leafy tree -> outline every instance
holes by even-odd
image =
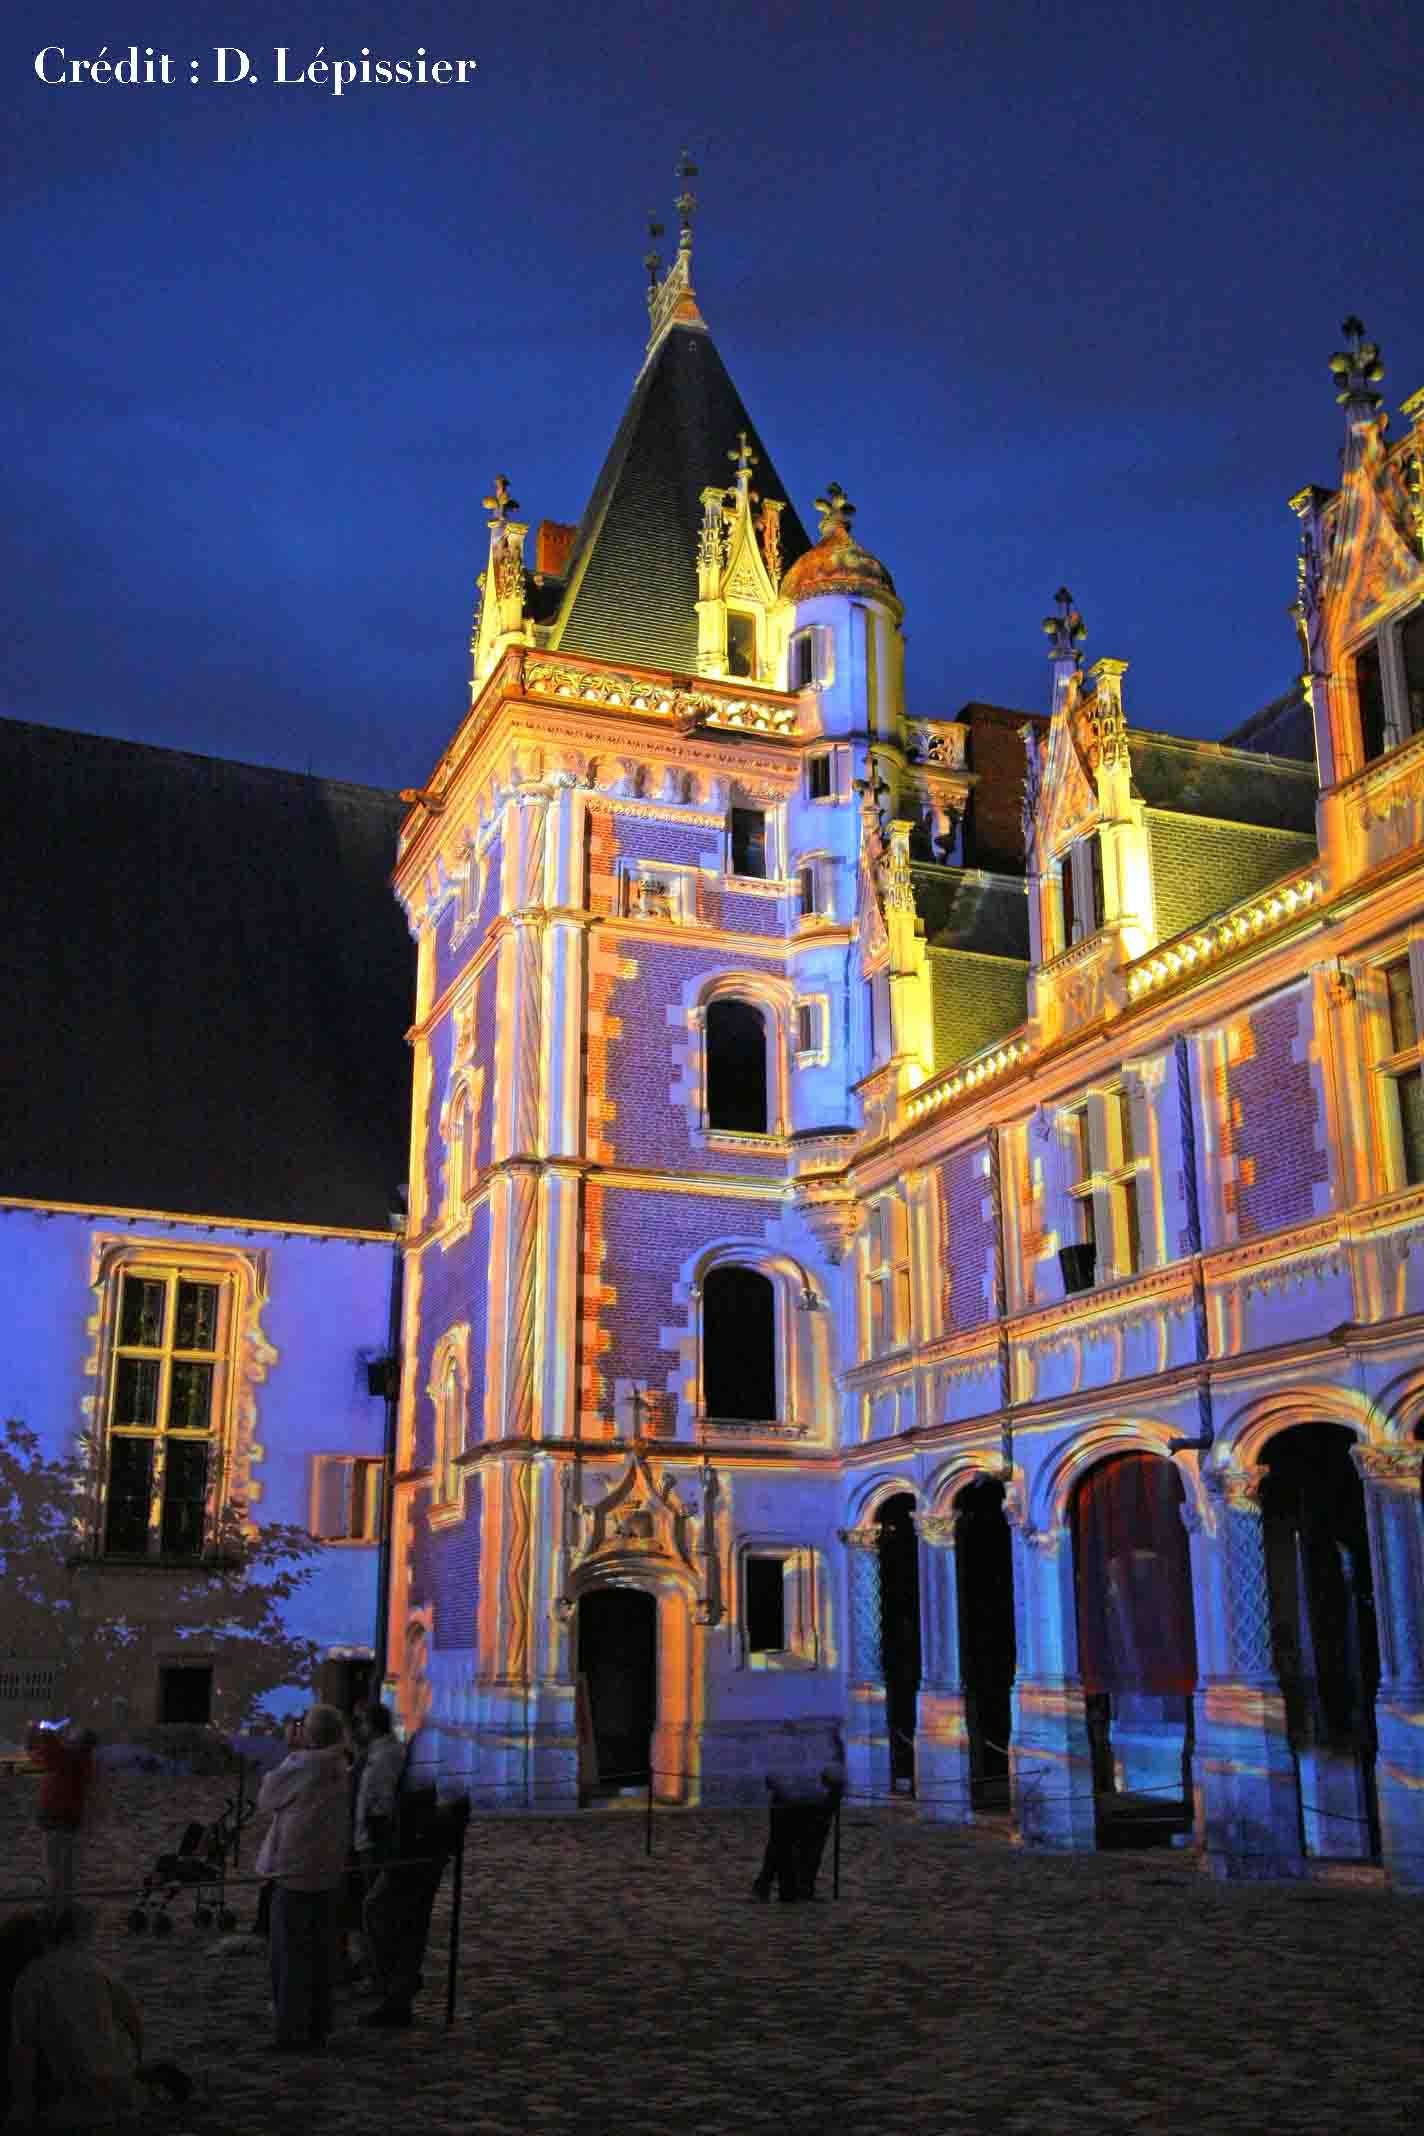
[[[152,1696],[154,1637],[161,1636],[167,1654],[189,1645],[213,1666],[213,1721],[228,1732],[257,1720],[264,1698],[280,1687],[311,1683],[319,1649],[288,1631],[283,1608],[308,1582],[319,1546],[304,1528],[279,1522],[251,1528],[229,1507],[222,1516],[211,1553],[201,1561],[153,1572],[101,1568],[82,1548],[91,1531],[91,1463],[84,1452],[61,1458],[46,1456],[35,1433],[13,1419],[0,1427],[0,1575],[4,1588],[3,1642],[13,1656],[64,1663],[63,1706],[67,1715],[98,1728],[108,1728],[118,1712],[147,1710]]]

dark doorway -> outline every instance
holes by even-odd
[[[160,1665],[159,1677],[158,1720],[163,1725],[181,1724],[205,1726],[211,1721],[213,1677],[212,1664]]]
[[[329,1656],[319,1664],[316,1673],[316,1694],[319,1702],[331,1704],[350,1717],[356,1706],[372,1696],[374,1660],[368,1656]]]
[[[775,1301],[772,1281],[760,1272],[736,1264],[709,1270],[703,1285],[703,1397],[706,1416],[741,1421],[770,1421],[778,1416],[775,1362]]]
[[[734,996],[715,999],[707,1006],[705,1027],[708,1124],[710,1128],[742,1133],[766,1133],[768,1126],[766,1032],[762,1012],[749,1001]]]
[[[1089,1471],[1073,1497],[1073,1532],[1079,1650],[1093,1760],[1098,1840],[1101,1846],[1167,1844],[1191,1827],[1192,1698],[1198,1677],[1188,1541],[1182,1518],[1182,1479],[1166,1457],[1134,1452],[1108,1458]]]
[[[919,1567],[919,1540],[913,1524],[914,1500],[909,1494],[896,1494],[878,1509],[881,1598],[881,1655],[890,1748],[891,1790],[904,1787],[913,1793],[915,1768],[914,1749],[921,1667]]]
[[[646,1784],[649,1778],[651,1737],[656,1715],[656,1601],[649,1593],[618,1586],[586,1595],[578,1605],[578,1670],[585,1683],[595,1745],[599,1788],[612,1790]]]
[[[972,1806],[980,1810],[1006,1810],[1009,1799],[1009,1746],[1016,1657],[1011,1534],[1004,1513],[1003,1483],[987,1478],[965,1487],[957,1497],[956,1565],[961,1668],[969,1736]]]
[[[1273,1651],[1302,1788],[1302,1825],[1306,1850],[1313,1854],[1377,1855],[1379,1843],[1374,1783],[1375,1752],[1374,1709],[1379,1663],[1364,1492],[1351,1457],[1352,1435],[1341,1425],[1307,1424],[1285,1430],[1270,1441],[1263,1456],[1267,1472],[1261,1491],[1271,1606]]]

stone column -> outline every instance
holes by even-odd
[[[854,1793],[880,1795],[889,1793],[891,1768],[881,1638],[880,1528],[873,1522],[838,1532],[846,1549],[848,1626],[848,1711],[846,1731],[848,1786]]]
[[[960,1658],[956,1533],[959,1519],[953,1512],[946,1516],[918,1516],[914,1523],[921,1545],[921,1612],[923,1661],[916,1736],[916,1793],[919,1817],[929,1821],[972,1822],[970,1749]]]
[[[1092,1850],[1096,1843],[1092,1765],[1079,1665],[1072,1540],[1068,1526],[1034,1530],[1011,1499],[1004,1507],[1013,1533],[1015,1616],[1019,1662],[1013,1697],[1013,1727],[1010,1746],[1011,1801],[1016,1831],[1025,1846],[1058,1850]]]
[[[1384,1448],[1358,1445],[1351,1451],[1365,1490],[1381,1668],[1375,1711],[1378,1746],[1376,1777],[1382,1857],[1395,1889],[1424,1893],[1424,1506],[1421,1502],[1421,1471],[1424,1467],[1424,1445],[1414,1443]]]
[[[1259,1492],[1265,1469],[1206,1469],[1203,1479],[1211,1505],[1210,1523],[1188,1523],[1199,1647],[1194,1762],[1196,1835],[1207,1871],[1218,1878],[1261,1879],[1303,1874],[1298,1780],[1287,1732],[1285,1701],[1275,1673],[1271,1639],[1271,1606]]]

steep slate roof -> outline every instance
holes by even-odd
[[[1293,831],[1314,837],[1317,783],[1314,765],[1224,745],[1129,729],[1127,735],[1134,791],[1151,808],[1191,816]]]
[[[403,805],[394,793],[0,719],[0,783],[8,808],[0,978],[9,1011],[0,1062],[0,1194],[68,1203],[383,1230],[408,1167],[410,1065],[403,1037],[413,1005],[414,950],[388,884]]]
[[[727,487],[732,476],[728,455],[745,429],[758,457],[752,483],[760,495],[787,502],[781,517],[783,567],[787,567],[811,546],[786,491],[705,327],[676,326],[667,333],[640,375],[579,527],[568,574],[561,618],[550,636],[552,646],[692,675],[697,657],[697,551],[703,487]]]

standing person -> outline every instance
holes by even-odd
[[[422,1983],[421,1966],[429,1933],[432,1910],[446,1859],[457,1844],[470,1809],[466,1798],[441,1804],[428,1757],[437,1739],[424,1729],[413,1738],[403,1760],[396,1797],[396,1825],[392,1843],[396,1857],[379,1867],[365,1905],[365,1931],[382,2001],[359,2020],[363,2026],[404,2027],[413,2023],[413,2000]]]
[[[261,1782],[257,1807],[274,1818],[257,1857],[256,1872],[273,1880],[270,1926],[270,1955],[276,2023],[275,2046],[280,2050],[323,2049],[332,2024],[332,1996],[341,1895],[348,1844],[348,1778],[342,1714],[330,1705],[314,1705],[293,1729],[289,1756]]]
[[[368,1702],[358,1719],[365,1740],[356,1789],[354,1828],[354,1846],[367,1892],[374,1885],[381,1863],[394,1853],[395,1823],[397,1795],[405,1762],[405,1749],[394,1736],[391,1709],[377,1702]]]
[[[58,1911],[72,1903],[75,1884],[75,1862],[93,1771],[93,1753],[97,1739],[91,1731],[76,1727],[48,1728],[35,1724],[29,1732],[28,1750],[42,1771],[36,1819],[44,1835],[46,1882],[50,1906]]]
[[[765,1777],[770,1796],[768,1838],[761,1868],[751,1888],[758,1899],[768,1900],[774,1883],[780,1900],[788,1903],[813,1899],[824,1845],[844,1794],[847,1773],[844,1740],[838,1723],[831,1728],[831,1759],[821,1768],[818,1781],[770,1772]]]

